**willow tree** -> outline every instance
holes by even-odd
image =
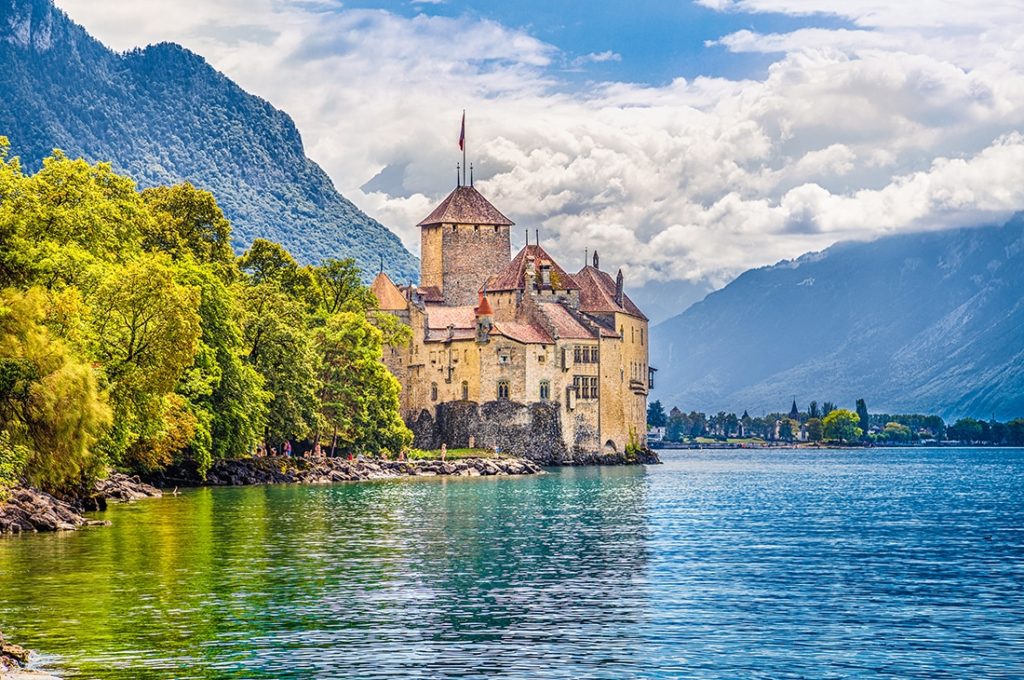
[[[102,457],[97,453],[96,444],[110,423],[111,413],[92,367],[52,334],[44,323],[48,304],[46,292],[36,287],[26,293],[9,289],[0,293],[0,475],[7,484],[23,476],[32,484],[56,493],[73,493],[87,487],[101,471]]]

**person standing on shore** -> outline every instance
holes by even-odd
[[[446,443],[442,443],[440,450],[441,462],[445,462],[446,458],[447,448]]]

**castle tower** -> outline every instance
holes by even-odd
[[[420,287],[436,289],[446,305],[476,305],[479,292],[489,275],[504,269],[511,261],[510,228],[514,223],[502,214],[472,186],[458,186],[418,225],[421,229],[421,264]]]

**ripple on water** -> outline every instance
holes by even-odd
[[[670,454],[662,467],[558,469],[543,477],[201,490],[112,509],[113,527],[0,541],[0,620],[11,637],[49,654],[45,660],[70,678],[341,678],[531,677],[544,678],[1023,677],[1024,666],[1024,452],[1012,450],[947,449],[847,451],[707,451]]]

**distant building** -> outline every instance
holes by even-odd
[[[621,269],[614,278],[599,268],[598,254],[578,272],[569,273],[538,244],[528,244],[511,258],[510,229],[514,225],[472,186],[459,186],[418,225],[421,230],[421,269],[419,285],[398,286],[381,271],[371,285],[382,310],[393,314],[414,331],[410,345],[385,349],[385,362],[402,383],[401,412],[416,436],[417,447],[482,445],[512,452],[543,448],[554,458],[603,452],[623,452],[630,442],[645,445],[647,397],[654,369],[648,366],[648,319],[626,294]]]

